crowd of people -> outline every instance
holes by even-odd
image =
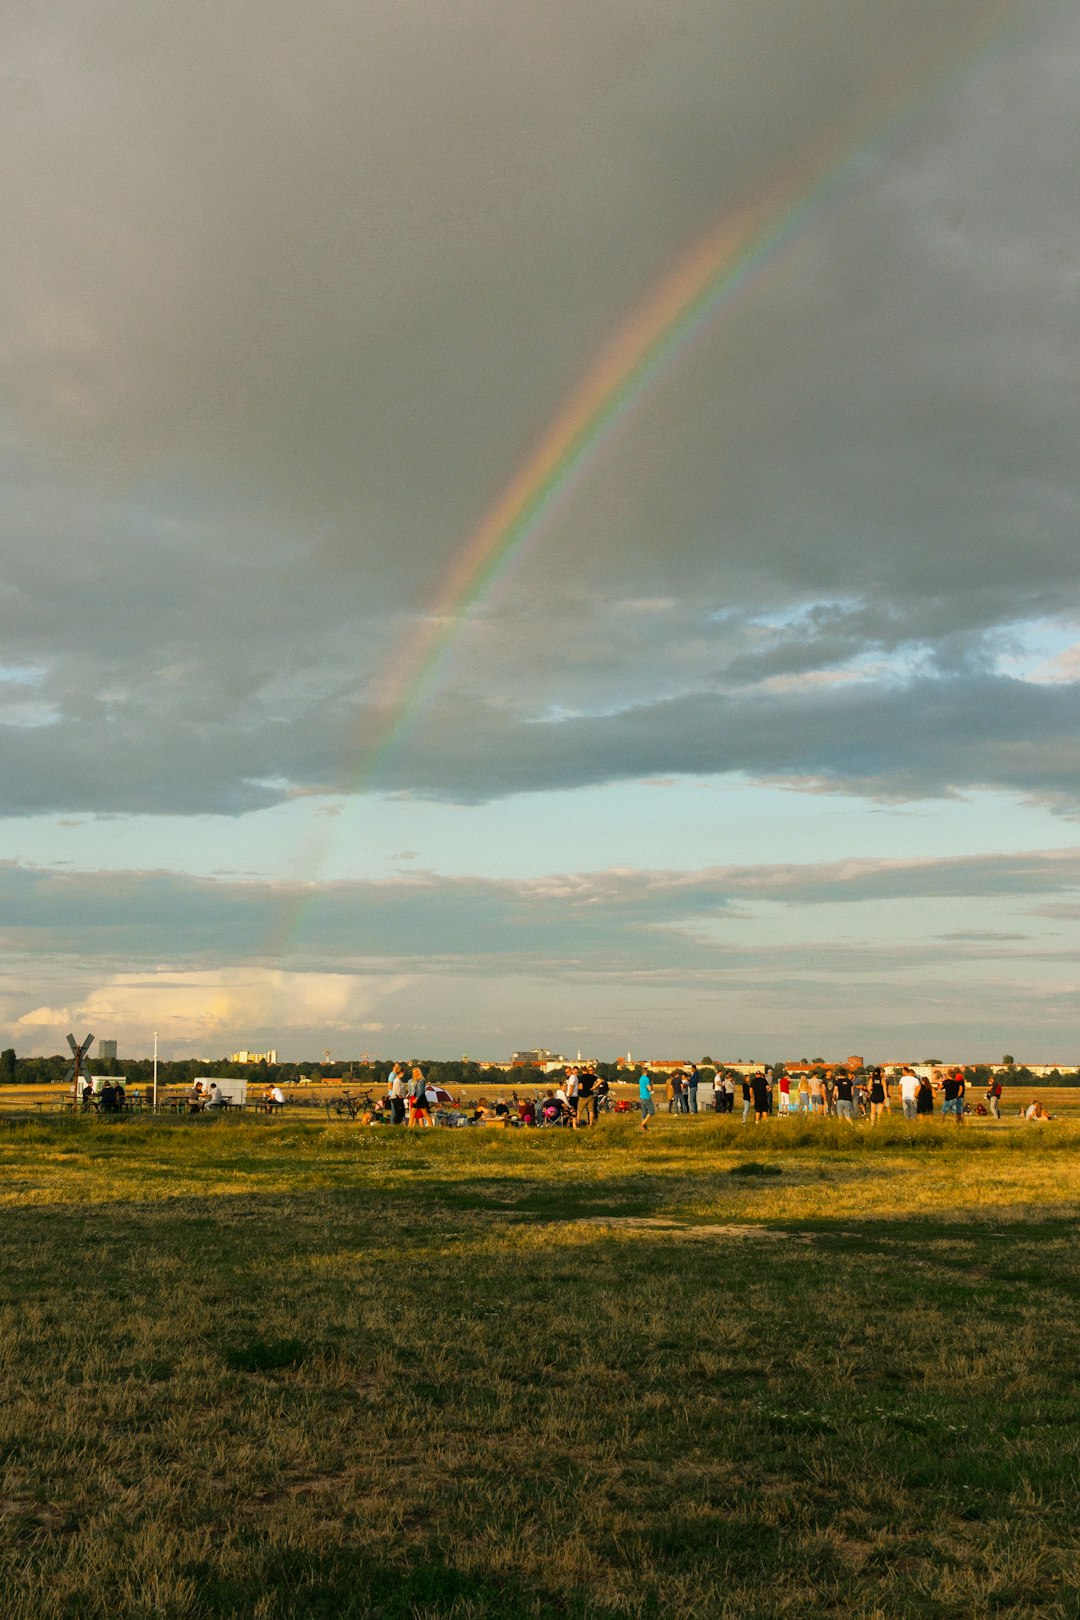
[[[742,1123],[762,1123],[774,1116],[805,1115],[874,1123],[892,1113],[894,1102],[906,1120],[933,1118],[939,1101],[941,1117],[959,1123],[970,1113],[1001,1119],[1002,1085],[992,1076],[983,1097],[972,1102],[963,1070],[946,1068],[917,1074],[910,1065],[892,1074],[880,1068],[799,1070],[793,1075],[781,1066],[746,1073],[720,1067],[703,1083],[695,1064],[661,1074],[642,1064],[636,1082],[640,1129],[646,1130],[657,1109],[657,1093],[662,1089],[668,1114],[696,1114],[710,1106],[715,1114],[734,1114],[737,1096],[741,1101]],[[457,1104],[448,1092],[428,1082],[419,1064],[394,1063],[384,1093],[363,1112],[363,1121],[430,1129],[436,1124],[591,1127],[601,1112],[629,1112],[634,1103],[614,1099],[609,1081],[588,1067],[570,1065],[556,1083],[528,1094]],[[84,1078],[81,1097],[83,1110],[114,1114],[143,1101],[137,1087],[128,1097],[122,1080]],[[195,1080],[184,1101],[190,1113],[223,1111],[230,1103],[216,1080]],[[1053,1118],[1037,1098],[1018,1111],[1026,1122],[1045,1122]],[[287,1098],[279,1084],[269,1087],[260,1105],[270,1113],[285,1106]]]
[[[891,1114],[895,1100],[905,1119],[932,1118],[939,1099],[941,1116],[959,1123],[971,1112],[1000,1119],[1001,1081],[992,1076],[983,1097],[973,1104],[968,1096],[969,1084],[962,1070],[946,1068],[918,1074],[908,1065],[897,1074],[879,1068],[806,1070],[800,1066],[794,1075],[780,1066],[743,1073],[717,1067],[711,1085],[713,1111],[723,1114],[734,1113],[736,1096],[741,1096],[743,1123],[794,1114],[830,1116],[854,1123],[859,1120],[877,1121]],[[691,1064],[663,1077],[668,1113],[697,1113],[699,1086],[696,1067]],[[655,1115],[657,1082],[646,1064],[638,1077],[639,1107],[643,1131]],[[1036,1100],[1023,1114],[1028,1121],[1051,1118]]]
[[[908,1119],[932,1118],[937,1111],[959,1124],[969,1112],[1000,1118],[1001,1082],[993,1078],[973,1107],[963,1070],[949,1069],[917,1075],[911,1066],[891,1075],[879,1067],[865,1070],[831,1069],[790,1074],[780,1066],[743,1073],[720,1067],[703,1083],[695,1064],[659,1075],[643,1064],[635,1081],[641,1129],[647,1129],[657,1110],[657,1098],[662,1090],[669,1114],[696,1114],[710,1107],[717,1114],[734,1114],[737,1097],[741,1099],[743,1124],[796,1114],[875,1122],[896,1110]],[[419,1065],[395,1064],[385,1094],[364,1115],[365,1121],[430,1128],[434,1123],[588,1127],[595,1123],[599,1111],[629,1112],[634,1103],[614,1099],[609,1081],[586,1067],[571,1066],[547,1089],[461,1105],[442,1092],[433,1093]],[[1039,1103],[1023,1112],[1028,1119],[1049,1118]]]
[[[395,1064],[389,1076],[385,1098],[380,1098],[365,1117],[372,1123],[404,1124],[413,1128],[431,1128],[436,1122],[455,1125],[514,1124],[531,1128],[560,1125],[576,1128],[593,1125],[599,1112],[612,1107],[609,1081],[587,1068],[570,1068],[558,1084],[522,1096],[514,1089],[508,1098],[500,1097],[491,1102],[481,1097],[470,1105],[457,1105],[448,1093],[430,1084],[419,1065]]]

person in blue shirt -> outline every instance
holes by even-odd
[[[646,1066],[642,1070],[639,1079],[639,1104],[641,1116],[641,1130],[647,1130],[649,1120],[655,1113],[655,1105],[652,1094],[652,1084],[651,1077]]]

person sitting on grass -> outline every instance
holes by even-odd
[[[534,1127],[536,1123],[536,1114],[535,1105],[532,1100],[526,1097],[518,1100],[517,1106],[519,1119],[524,1126]]]
[[[1051,1117],[1038,1099],[1033,1099],[1024,1114],[1025,1120],[1029,1122],[1048,1122]]]
[[[495,1117],[504,1119],[509,1117],[509,1109],[504,1099],[497,1099],[494,1108]]]

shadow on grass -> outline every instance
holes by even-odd
[[[611,1620],[616,1620],[612,1611],[581,1598],[565,1600],[503,1580],[459,1570],[436,1553],[427,1553],[406,1567],[378,1562],[367,1553],[331,1546],[319,1555],[279,1548],[268,1549],[268,1556],[251,1578],[243,1581],[227,1580],[205,1566],[187,1572],[198,1582],[201,1620],[239,1620],[257,1612],[262,1620],[401,1620],[416,1620],[417,1616],[468,1615],[470,1620]]]

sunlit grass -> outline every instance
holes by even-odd
[[[17,1620],[113,1617],[516,1616],[1073,1616],[1080,1592],[1073,1508],[1078,1457],[1077,1128],[851,1127],[815,1121],[745,1129],[723,1120],[661,1121],[654,1135],[611,1120],[594,1133],[473,1131],[412,1133],[287,1120],[35,1121],[0,1131],[4,1258],[0,1337],[7,1400],[0,1404],[0,1535],[8,1576],[4,1612]]]

